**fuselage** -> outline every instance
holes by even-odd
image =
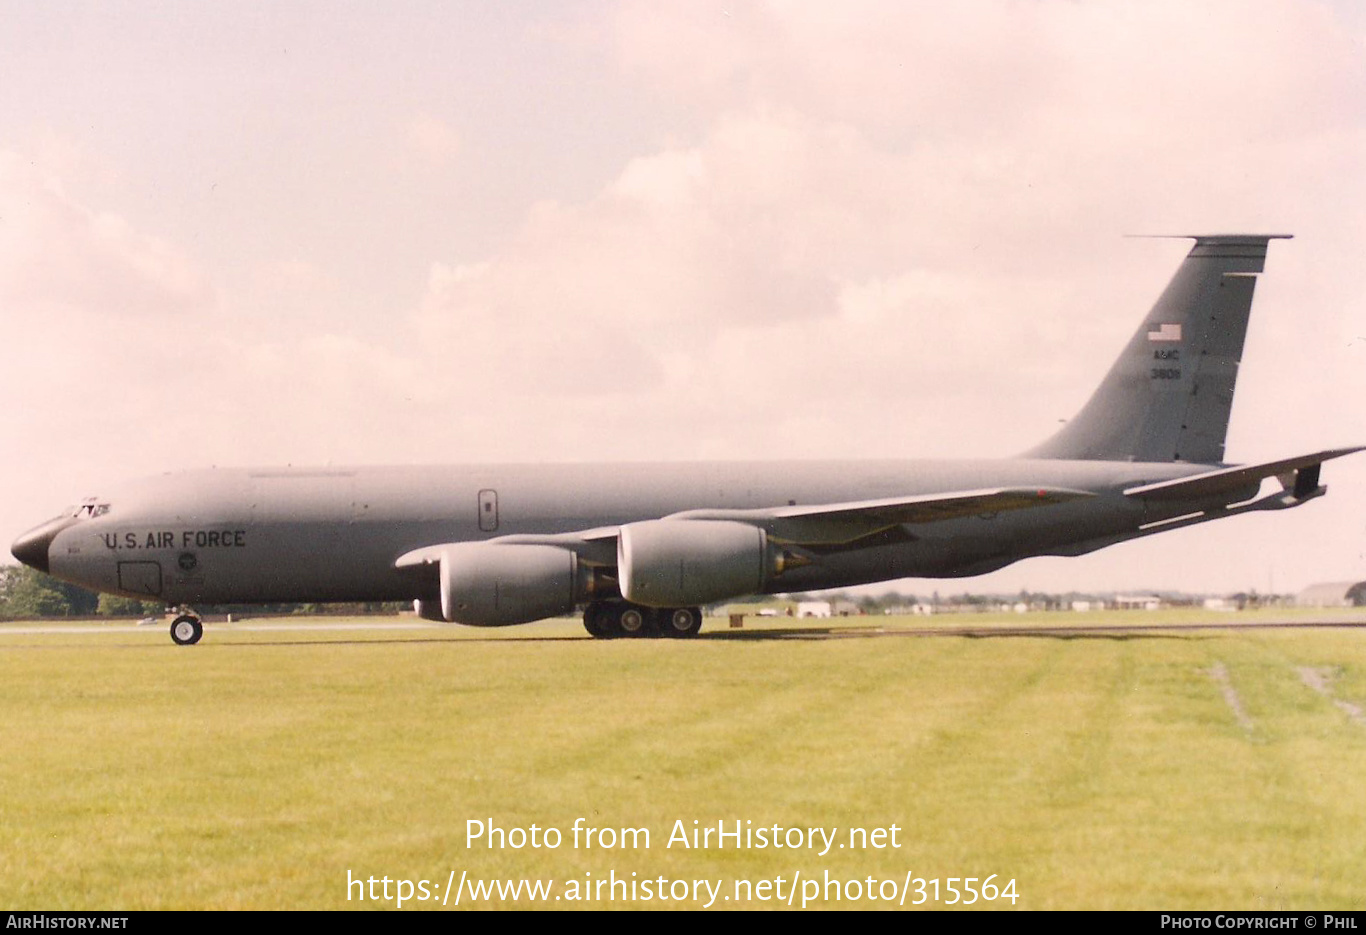
[[[85,587],[173,604],[380,601],[413,600],[422,618],[484,626],[516,624],[584,608],[584,627],[595,637],[652,634],[683,638],[699,632],[702,606],[751,594],[815,590],[911,577],[954,577],[981,574],[1035,555],[1078,555],[1137,537],[1253,511],[1289,509],[1322,495],[1321,463],[1362,449],[1345,447],[1233,468],[1221,464],[1253,294],[1273,234],[1201,235],[1079,413],[1023,457],[1005,460],[523,465],[325,469],[209,470],[163,475],[105,491],[19,538],[12,550],[20,561]],[[195,643],[202,633],[199,618],[183,608],[170,630],[177,643]],[[1280,486],[1259,497],[1264,481]]]
[[[703,508],[757,509],[783,505],[827,504],[992,487],[1043,485],[1092,492],[1094,497],[1034,509],[907,525],[896,534],[825,550],[810,564],[789,569],[765,586],[771,592],[839,587],[905,577],[949,577],[981,573],[1036,554],[1078,554],[1140,533],[1140,527],[1217,503],[1168,502],[1156,507],[1124,497],[1124,489],[1207,471],[1209,465],[1017,459],[1006,460],[428,466],[303,469],[215,469],[168,474],[119,485],[28,535],[14,550],[45,557],[49,573],[94,590],[177,603],[380,601],[434,599],[431,583],[395,567],[398,556],[433,544],[486,541],[512,536],[581,533]],[[616,556],[610,544],[595,556],[591,545],[579,551],[585,560],[609,567]]]

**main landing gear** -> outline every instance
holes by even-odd
[[[177,615],[170,625],[170,634],[173,641],[179,645],[191,645],[196,643],[202,638],[203,632],[202,620],[197,614],[185,608],[180,608]]]
[[[595,638],[653,637],[687,638],[696,636],[701,628],[702,616],[699,608],[649,608],[621,601],[598,601],[589,605],[584,614],[585,629]]]

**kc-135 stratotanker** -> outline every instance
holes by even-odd
[[[987,573],[1032,555],[1076,556],[1128,540],[1243,513],[1296,507],[1326,492],[1319,479],[1322,462],[1363,449],[1342,447],[1243,467],[1224,463],[1225,439],[1253,293],[1270,241],[1286,235],[1201,235],[1083,410],[1042,444],[1014,458],[980,460],[476,465],[333,468],[212,469],[168,474],[112,487],[24,534],[11,548],[18,560],[53,576],[91,589],[180,606],[170,632],[177,644],[197,643],[203,632],[193,604],[412,600],[424,619],[480,626],[519,624],[583,609],[584,626],[594,636],[694,636],[701,626],[700,606],[747,595],[844,587],[907,577],[958,577]]]

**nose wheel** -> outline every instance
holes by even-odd
[[[170,628],[170,634],[173,641],[178,645],[191,645],[197,643],[203,635],[203,629],[202,622],[199,617],[192,614],[181,614],[172,621]]]

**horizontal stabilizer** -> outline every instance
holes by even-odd
[[[1281,478],[1283,485],[1297,497],[1304,498],[1318,488],[1318,468],[1325,461],[1366,450],[1366,446],[1329,450],[1266,463],[1225,468],[1191,476],[1131,488],[1124,491],[1127,496],[1143,500],[1192,500],[1229,494],[1259,484],[1264,479],[1274,476]],[[1312,476],[1313,484],[1305,483]]]

